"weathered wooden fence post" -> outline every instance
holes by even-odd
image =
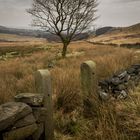
[[[35,75],[35,79],[37,91],[39,93],[43,93],[44,95],[44,106],[46,109],[46,113],[45,128],[45,140],[53,140],[54,138],[54,133],[53,118],[53,111],[52,96],[52,92],[51,77],[50,72],[47,70],[38,70]]]
[[[96,70],[96,66],[95,62],[91,61],[86,61],[81,64],[81,85],[83,96],[82,94],[83,102],[83,112],[86,117],[94,116],[92,115],[96,113],[97,113],[98,109],[98,102],[97,87],[97,83]]]

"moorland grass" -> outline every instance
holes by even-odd
[[[83,113],[83,109],[81,96],[80,73],[80,65],[83,61],[90,60],[94,60],[97,64],[97,69],[98,81],[112,75],[118,71],[124,69],[137,62],[138,58],[136,59],[135,54],[135,50],[124,48],[108,46],[96,46],[83,41],[79,42],[74,42],[70,45],[69,52],[78,51],[84,51],[85,55],[76,57],[72,57],[64,59],[56,59],[56,54],[61,51],[61,44],[57,44],[58,47],[54,48],[54,46],[50,51],[38,52],[35,53],[31,56],[27,57],[23,57],[12,59],[5,61],[0,61],[0,104],[13,100],[14,95],[25,92],[36,92],[34,78],[33,73],[38,69],[43,69],[47,68],[48,64],[52,59],[55,60],[54,68],[50,69],[52,75],[53,93],[54,108],[55,130],[55,135],[56,139],[63,140],[138,140],[140,137],[140,106],[139,101],[140,97],[139,93],[139,89],[131,95],[131,93],[129,98],[124,101],[121,101],[113,99],[108,102],[97,104],[98,108],[95,114],[94,108],[90,110],[90,116],[86,118]]]

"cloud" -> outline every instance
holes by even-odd
[[[27,6],[31,4],[32,0],[0,0],[0,3],[4,5],[11,6],[16,6],[14,7],[19,6]]]
[[[140,9],[140,0],[99,0],[99,3],[97,16],[100,16],[100,18],[96,21],[97,25],[101,25],[106,26],[106,25],[117,26],[125,26],[140,22],[140,15],[139,17]],[[11,26],[15,27],[18,26],[28,26],[30,25],[32,17],[25,11],[30,7],[31,7],[32,0],[0,0],[0,25]]]
[[[98,9],[98,15],[101,17],[96,21],[97,25],[105,26],[109,25],[112,26],[128,26],[133,24],[138,23],[140,22],[140,15],[139,17],[140,9],[140,0],[100,0],[100,3]]]
[[[19,26],[28,26],[30,23],[30,16],[27,14],[26,9],[30,7],[32,2],[32,0],[0,0],[0,25],[10,26],[14,27]]]
[[[115,0],[116,3],[131,3],[140,2],[140,0]]]

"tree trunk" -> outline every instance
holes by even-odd
[[[67,47],[68,45],[67,44],[63,44],[62,57],[65,58],[66,57]]]

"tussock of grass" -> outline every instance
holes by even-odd
[[[87,108],[86,113],[83,109],[82,95],[80,81],[80,65],[83,61],[90,60],[94,60],[97,64],[97,70],[98,80],[103,79],[113,74],[118,71],[126,68],[132,64],[137,62],[134,60],[135,54],[133,50],[118,47],[114,48],[110,46],[95,46],[86,42],[79,42],[77,43],[72,43],[70,47],[69,52],[81,50],[85,52],[85,55],[77,57],[73,57],[64,59],[56,60],[55,64],[54,69],[50,69],[52,74],[54,107],[55,129],[55,133],[56,139],[65,140],[128,140],[138,140],[140,137],[140,122],[139,118],[140,113],[139,102],[140,97],[139,93],[140,91],[138,88],[134,95],[134,93],[127,100],[123,101],[112,100],[106,103],[97,101],[97,103],[93,100],[91,100],[90,108]],[[54,48],[48,52],[42,52],[36,53],[29,57],[18,58],[4,62],[5,61],[0,61],[0,104],[12,100],[14,95],[23,92],[36,92],[35,87],[33,73],[38,69],[47,68],[48,62],[52,60],[56,56],[56,52],[59,52],[60,48]],[[95,112],[95,105],[98,109]]]

